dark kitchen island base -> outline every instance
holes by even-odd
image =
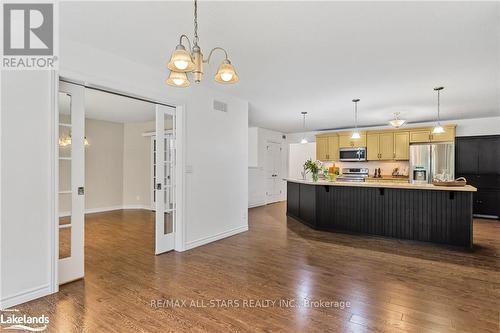
[[[394,238],[438,243],[471,248],[472,244],[472,196],[473,192],[448,190],[432,190],[400,188],[351,186],[343,186],[312,184],[288,181],[287,186],[287,215],[315,229],[322,230],[369,234]]]

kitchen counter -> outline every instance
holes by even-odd
[[[324,180],[316,182],[293,179],[287,179],[287,216],[318,230],[375,235],[402,239],[422,241],[452,245],[471,248],[473,227],[472,208],[472,196],[476,190],[473,186],[457,187],[443,187],[430,184],[420,184],[379,182],[331,182]]]
[[[290,182],[306,184],[318,186],[338,186],[361,187],[384,188],[406,189],[423,190],[427,190],[463,192],[475,192],[478,190],[474,187],[469,185],[462,187],[452,187],[438,186],[431,184],[417,184],[398,182],[376,182],[373,178],[366,182],[349,182],[335,181],[319,180],[315,182],[309,180],[293,179],[289,178],[284,181]]]

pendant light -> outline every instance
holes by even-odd
[[[441,126],[440,121],[440,91],[444,89],[444,87],[437,87],[433,89],[435,90],[433,91],[437,91],[437,123],[432,132],[434,134],[441,134],[445,132],[444,128]]]
[[[389,124],[395,128],[399,128],[400,127],[407,122],[404,120],[399,118],[400,113],[399,112],[395,112],[394,115],[394,119],[389,121]]]
[[[303,117],[303,136],[300,142],[302,144],[307,144],[308,142],[308,141],[305,137],[305,118],[307,114],[307,112],[301,112],[301,113]]]
[[[170,71],[169,77],[166,81],[167,84],[176,87],[188,87],[190,84],[187,73],[192,73],[195,83],[201,82],[203,75],[203,63],[209,63],[214,52],[218,50],[223,52],[225,57],[220,65],[214,78],[217,83],[228,84],[238,82],[239,78],[231,62],[228,58],[227,51],[220,47],[216,47],[211,50],[207,59],[204,59],[201,49],[199,45],[198,28],[197,0],[194,0],[194,33],[193,44],[191,44],[191,40],[184,34],[180,36],[179,43],[172,54],[169,62],[167,66]],[[182,44],[184,39],[187,41],[188,49]]]
[[[352,134],[351,138],[354,139],[360,139],[360,133],[358,132],[357,125],[357,103],[361,100],[359,99],[353,99],[352,102],[354,102],[355,120],[355,129],[353,133]]]

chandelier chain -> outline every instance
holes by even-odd
[[[194,3],[194,44],[197,45],[198,43],[199,38],[198,37],[198,31],[197,8],[197,0],[195,0]]]

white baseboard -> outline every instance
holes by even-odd
[[[137,209],[152,210],[151,206],[143,205],[125,205],[120,209]]]
[[[185,250],[189,250],[209,243],[228,237],[232,236],[236,234],[248,231],[248,225],[242,225],[244,226],[237,227],[217,234],[210,236],[201,238],[197,240],[186,242]]]
[[[146,205],[123,205],[118,206],[114,206],[97,208],[86,209],[84,214],[88,214],[105,212],[117,210],[128,209],[138,209],[151,210],[151,207]],[[67,217],[71,215],[71,212],[61,212],[60,214],[59,212],[59,217]]]
[[[8,296],[0,300],[0,309],[3,310],[41,297],[46,296],[52,293],[50,285],[51,284],[47,284],[18,293],[14,295]]]
[[[261,202],[249,203],[248,208],[253,208],[266,205],[266,202],[264,201]]]

